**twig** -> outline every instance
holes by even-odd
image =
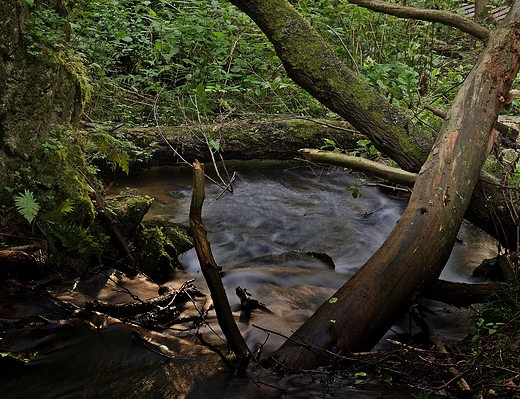
[[[198,332],[197,337],[201,343],[212,351],[218,354],[218,355],[223,361],[231,370],[236,371],[237,367],[233,365],[221,351],[217,348],[208,342],[204,340],[202,334]]]
[[[336,36],[341,43],[345,51],[347,52],[351,59],[355,67],[358,74],[359,75],[360,75],[360,71],[356,62],[354,58],[346,45],[343,41],[340,35],[338,34],[336,30],[334,30],[331,26],[327,25],[327,26]]]
[[[108,230],[111,237],[124,256],[121,260],[124,264],[134,272],[139,272],[137,263],[129,246],[120,232],[118,228],[118,224],[116,220],[112,219],[108,211],[105,206],[104,202],[100,195],[91,187],[89,185],[89,197],[96,202],[99,214],[103,220]]]
[[[439,340],[437,335],[433,331],[422,317],[419,312],[416,305],[413,305],[410,311],[413,318],[415,322],[423,332],[427,335],[430,340],[438,350],[442,353],[448,354],[447,350],[443,343]],[[450,384],[456,380],[458,388],[462,391],[471,391],[470,387],[466,380],[463,378],[461,373],[453,366],[449,366],[448,370],[453,377],[447,384]],[[442,389],[448,385],[444,384],[443,386],[436,389],[436,391]]]
[[[417,348],[413,346],[406,344],[396,340],[390,339],[386,339],[386,341],[394,345],[395,345],[408,349],[419,352],[429,352],[423,349]]]
[[[167,359],[171,360],[176,358],[174,357],[166,354],[154,348],[152,343],[147,340],[142,334],[141,332],[135,329],[131,330],[133,336],[139,341],[143,344],[143,346],[152,352]]]

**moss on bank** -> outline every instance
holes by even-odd
[[[193,247],[193,240],[185,234],[186,227],[163,220],[149,220],[142,222],[154,199],[152,197],[140,195],[136,189],[130,189],[107,199],[106,204],[112,213],[112,217],[116,220],[120,232],[129,240],[137,262],[139,270],[157,282],[164,282],[173,278],[176,271],[182,268],[177,257]]]
[[[193,240],[182,231],[184,227],[177,224],[166,221],[154,220],[143,222],[143,227],[138,238],[135,242],[136,250],[139,255],[140,267],[143,272],[159,282],[163,282],[172,278],[177,270],[183,269],[178,258],[181,254],[193,248]]]

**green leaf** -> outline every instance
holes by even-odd
[[[429,399],[429,396],[427,392],[423,390],[419,393],[419,394],[417,398],[418,399]]]
[[[210,139],[209,142],[210,149],[216,152],[218,152],[220,149],[220,140],[218,139]]]
[[[14,198],[15,205],[19,213],[31,223],[34,219],[38,213],[40,206],[36,201],[34,197],[32,192],[26,189],[25,189],[24,193],[19,193],[19,195],[15,195]]]
[[[333,304],[337,302],[338,298],[334,297],[332,297],[329,301],[329,303]]]
[[[73,207],[74,201],[69,199],[66,199],[62,204],[59,210],[60,213],[65,214],[69,213],[73,211]]]
[[[34,0],[26,0],[26,3],[31,7],[35,6],[34,5]]]

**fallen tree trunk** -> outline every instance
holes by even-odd
[[[468,307],[473,304],[482,303],[491,300],[501,299],[506,300],[510,299],[520,293],[520,287],[513,287],[506,285],[497,283],[471,284],[438,280],[436,283],[426,287],[422,294],[422,297],[452,305],[458,307]]]
[[[516,1],[503,24],[493,32],[486,48],[461,87],[436,140],[428,158],[420,170],[407,208],[385,242],[355,275],[311,316],[271,357],[274,361],[292,369],[312,369],[328,363],[332,359],[322,350],[311,350],[315,347],[335,353],[344,353],[370,350],[423,290],[437,280],[451,252],[458,231],[482,167],[495,139],[491,133],[504,98],[507,94],[520,66],[520,2]],[[242,5],[247,2],[247,9],[268,6],[262,1],[236,1]],[[282,32],[295,26],[288,15],[278,27]],[[269,1],[269,8],[277,8]]]
[[[251,120],[234,120],[220,124],[187,126],[124,129],[122,130],[135,145],[141,147],[145,152],[153,142],[155,150],[152,157],[147,163],[141,164],[135,163],[132,167],[132,172],[139,172],[142,167],[148,168],[154,166],[169,166],[177,164],[191,164],[196,159],[203,163],[212,161],[211,152],[204,138],[204,134],[219,142],[220,154],[226,161],[236,159],[243,160],[260,159],[291,160],[297,157],[298,150],[303,146],[315,148],[320,148],[325,144],[325,140],[333,140],[338,148],[345,149],[353,149],[357,147],[357,141],[367,137],[353,128],[348,122],[339,120],[310,120],[303,118],[285,118],[267,121]]]
[[[420,130],[407,116],[368,85],[354,72],[347,67],[301,14],[286,0],[269,1],[265,0],[232,0],[231,2],[251,17],[271,41],[289,76],[299,85],[331,110],[344,118],[370,139],[377,149],[395,161],[401,168],[410,172],[418,172],[429,153],[433,143],[433,136]],[[497,238],[504,247],[516,251],[517,221],[503,205],[504,200],[501,188],[492,183],[482,181],[475,191],[465,217]],[[508,93],[503,92],[502,97],[507,103]]]

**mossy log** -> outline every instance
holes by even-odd
[[[154,145],[155,149],[152,157],[148,163],[139,163],[132,166],[132,172],[139,172],[143,167],[148,168],[154,166],[169,166],[181,163],[190,164],[196,159],[203,163],[207,163],[212,161],[210,149],[204,136],[214,140],[218,140],[219,148],[219,154],[226,160],[236,159],[241,160],[262,159],[285,160],[291,160],[298,156],[298,150],[303,147],[320,148],[327,144],[326,139],[334,142],[336,147],[342,149],[353,149],[358,146],[357,141],[367,138],[353,128],[349,123],[341,120],[310,120],[302,118],[287,118],[275,120],[235,120],[219,124],[191,126],[122,129],[130,141],[144,150]]]

